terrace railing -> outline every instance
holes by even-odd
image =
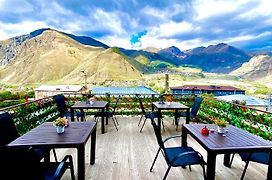
[[[13,115],[12,116],[19,133],[23,134],[42,123],[47,121],[51,121],[57,117],[58,115],[55,104],[51,97],[46,97],[48,98],[38,99],[40,100],[31,101],[15,105],[0,109],[0,111],[8,112]]]
[[[198,120],[207,123],[215,123],[211,120],[215,117],[226,120],[237,127],[244,129],[252,133],[260,136],[271,141],[272,139],[272,114],[267,112],[258,110],[237,104],[219,101],[209,96],[205,96],[198,114]],[[0,109],[0,111],[7,111],[12,114],[17,127],[20,133],[22,134],[42,123],[48,121],[52,121],[58,117],[58,113],[56,105],[51,96],[46,98],[45,98],[4,108]],[[94,99],[108,101],[112,107],[118,96],[122,95],[116,110],[116,114],[123,115],[140,115],[141,113],[138,100],[135,94],[94,94]],[[194,96],[183,95],[163,94],[163,100],[180,102],[190,107],[192,106],[195,98]],[[151,111],[151,102],[160,100],[160,95],[145,94],[140,96],[146,109]],[[87,94],[71,94],[66,96],[70,105],[71,105],[76,101],[87,100]],[[172,116],[174,112],[168,111],[170,112],[164,112],[164,115]],[[96,112],[91,110],[86,112],[87,114],[91,115]]]
[[[204,122],[215,123],[211,120],[215,117],[229,121],[229,123],[235,126],[248,131],[252,133],[262,137],[265,139],[272,141],[272,113],[260,110],[243,105],[228,102],[220,101],[208,96],[204,97],[204,99],[198,114],[199,118]]]

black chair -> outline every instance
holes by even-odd
[[[203,100],[203,98],[201,97],[197,97],[194,102],[190,112],[190,119],[194,119],[196,117],[201,105],[201,103]],[[179,118],[182,117],[186,117],[186,112],[179,112],[177,115],[178,119],[176,123],[176,129],[178,128]]]
[[[0,179],[9,179],[13,180],[17,179],[38,180],[59,180],[63,175],[68,168],[71,172],[71,180],[75,180],[73,164],[72,156],[70,155],[65,156],[61,162],[42,162],[37,158],[33,149],[29,148],[30,149],[23,148],[4,146],[0,147],[0,168],[1,172],[0,175]]]
[[[5,146],[13,141],[19,137],[19,134],[15,125],[12,119],[12,116],[7,112],[3,112],[5,113],[0,114],[0,146]],[[40,148],[39,148],[34,149],[34,150],[38,158],[41,159],[45,157],[49,152],[50,154],[50,149]],[[57,157],[56,154],[55,149],[53,149],[53,153],[56,161],[57,161]]]
[[[60,94],[53,96],[54,101],[55,100],[58,110],[60,114],[60,117],[71,117],[70,110],[69,112],[68,107],[65,102],[65,98],[64,95]],[[78,121],[80,117],[81,118],[83,119],[84,118],[84,114],[80,112],[76,111],[75,114],[77,118]]]
[[[168,168],[163,178],[165,180],[172,166],[173,167],[184,167],[188,165],[191,172],[191,165],[195,165],[200,164],[203,169],[203,173],[204,179],[206,179],[205,172],[205,166],[204,166],[206,163],[203,159],[202,155],[191,147],[169,147],[165,148],[164,143],[171,139],[176,138],[182,136],[174,136],[166,138],[164,141],[162,140],[161,133],[156,123],[152,117],[151,119],[151,123],[153,127],[159,147],[154,160],[151,166],[150,171],[151,173],[159,153],[161,151],[168,165]]]
[[[138,98],[140,106],[142,113],[142,114],[138,123],[138,127],[139,126],[143,118],[144,117],[145,117],[144,121],[140,130],[141,133],[143,129],[143,128],[145,125],[147,119],[151,119],[152,118],[154,119],[159,117],[159,113],[157,112],[146,112],[141,99],[137,93],[136,96]],[[163,120],[162,119],[162,123],[164,131],[165,131],[164,126]]]
[[[118,131],[117,125],[119,124],[117,118],[115,116],[115,111],[117,107],[119,101],[121,97],[122,96],[118,96],[118,97],[112,110],[112,111],[99,112],[95,113],[94,118],[95,118],[95,122],[99,116],[100,117],[103,118],[101,117],[108,118],[112,118],[114,125],[117,131]]]
[[[247,169],[250,161],[259,163],[268,165],[269,163],[270,153],[268,152],[255,152],[251,153],[239,153],[240,156],[243,162],[244,161],[246,163],[242,174],[240,179],[243,180]],[[230,165],[232,164],[233,160],[235,154],[232,155],[234,156],[232,156]]]

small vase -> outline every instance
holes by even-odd
[[[225,128],[221,126],[218,126],[217,129],[219,134],[224,134],[225,132]]]
[[[65,129],[65,126],[57,126],[56,129],[57,133],[60,134],[64,133]]]

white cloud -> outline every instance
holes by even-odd
[[[151,47],[160,48],[164,48],[172,46],[175,46],[183,50],[194,48],[201,45],[206,45],[198,39],[195,39],[184,41],[176,39],[164,38],[160,38],[152,36],[149,35],[151,34],[147,34],[147,35],[141,37],[141,42],[142,46],[141,48]]]
[[[34,9],[33,5],[25,0],[0,0],[0,12],[3,13],[22,13],[33,12],[34,10]]]
[[[17,23],[5,23],[0,21],[0,28],[1,26],[0,33],[0,40],[4,40],[12,37],[17,36],[24,34],[29,34],[30,32],[41,28],[48,27],[48,25],[43,22],[39,21],[25,21]]]
[[[186,33],[192,31],[194,29],[191,23],[185,22],[181,22],[177,23],[172,21],[167,23],[162,24],[157,28],[154,29],[156,35],[160,36],[170,37],[178,34]]]
[[[239,6],[248,2],[248,0],[241,1],[233,0],[199,0],[194,3],[195,12],[196,11],[197,13],[196,20],[202,20],[215,16],[228,13],[235,12]]]
[[[185,7],[183,5],[177,4],[168,4],[170,5],[162,9],[154,8],[155,7],[145,6],[141,11],[140,9],[140,13],[148,16],[152,16],[158,18],[160,21],[165,22],[169,21],[172,17],[183,12],[185,12]],[[159,23],[161,22],[156,22]],[[154,24],[156,24],[155,22]]]
[[[118,11],[112,12],[107,12],[101,9],[96,9],[96,11],[91,13],[90,12],[90,17],[95,19],[96,20],[95,23],[97,24],[92,24],[92,26],[95,30],[96,28],[100,29],[109,30],[117,35],[117,34],[121,34],[125,31],[122,28],[121,20],[119,16],[117,15],[119,14]]]
[[[258,1],[259,5],[251,9],[250,9],[244,13],[239,15],[238,17],[244,19],[250,19],[263,16],[270,16],[270,20],[272,20],[272,11],[271,9],[272,5],[272,1],[270,0],[260,0]]]
[[[258,35],[252,36],[254,35],[249,35],[239,36],[228,38],[226,40],[227,43],[232,43],[247,41],[251,40],[256,39],[262,38],[268,36],[272,36],[272,32],[264,32]]]
[[[123,37],[112,35],[114,36],[108,36],[98,39],[96,39],[110,46],[114,46],[126,48],[130,49],[135,47],[132,47],[129,40],[129,37]]]
[[[166,16],[164,11],[163,10],[148,6],[144,7],[141,11],[141,13],[146,15],[156,17],[162,19],[166,18],[164,17]]]

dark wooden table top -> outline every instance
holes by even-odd
[[[232,150],[236,152],[238,151],[257,150],[266,150],[270,148],[272,148],[272,143],[260,137],[250,133],[246,131],[231,125],[229,126],[228,127],[228,132],[225,133],[225,136],[221,136],[223,135],[217,133],[217,129],[216,125],[212,124],[183,124],[183,126],[184,130],[200,143],[206,150],[216,151],[220,152],[221,150],[223,154],[225,151],[231,152]],[[201,134],[201,129],[205,126],[206,126],[210,129],[214,129],[213,133],[210,132],[209,135],[205,135]]]
[[[108,104],[108,102],[104,101],[93,101],[92,100],[93,104],[87,103],[87,101],[83,102],[79,102],[75,103],[73,106],[70,107],[73,109],[96,109],[105,108]]]
[[[152,104],[158,109],[162,110],[166,110],[170,109],[168,110],[172,109],[170,110],[177,109],[189,109],[189,107],[179,103],[180,102],[170,102],[169,106],[166,101],[165,103],[164,101],[164,104],[162,104],[159,102],[153,102]]]
[[[96,126],[96,122],[70,122],[69,126],[65,128],[65,132],[62,134],[57,134],[56,129],[51,122],[46,122],[48,123],[44,123],[33,129],[27,133],[18,138],[9,144],[7,145],[10,146],[44,146],[48,147],[49,146],[53,148],[56,147],[69,147],[74,146],[81,145],[86,143],[93,130],[94,130]]]

